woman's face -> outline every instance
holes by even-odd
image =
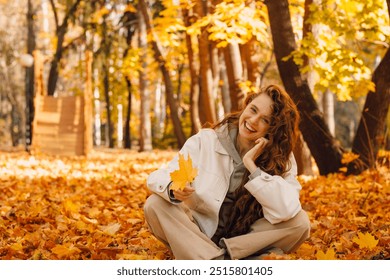
[[[239,135],[242,140],[246,140],[246,142],[254,142],[259,138],[265,136],[271,123],[272,109],[273,100],[266,94],[260,94],[247,105],[239,119]]]

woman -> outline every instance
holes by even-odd
[[[309,219],[301,207],[299,199],[300,183],[296,180],[297,166],[292,152],[296,137],[299,118],[296,107],[286,92],[273,84],[256,93],[248,95],[245,102],[245,108],[239,112],[230,114],[212,128],[204,129],[187,140],[180,152],[185,157],[190,156],[194,167],[198,169],[198,174],[194,181],[186,186],[184,190],[170,190],[170,173],[178,168],[178,155],[166,167],[155,171],[149,175],[147,182],[148,188],[154,193],[145,202],[145,217],[153,234],[171,248],[176,259],[252,259],[261,258],[262,254],[277,249],[287,253],[293,251],[308,238],[310,226]]]

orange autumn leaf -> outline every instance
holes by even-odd
[[[369,233],[362,234],[364,233],[359,232],[358,235],[358,237],[355,237],[351,240],[354,242],[359,245],[359,247],[360,249],[367,248],[371,250],[372,249],[376,247],[379,241],[380,240],[374,239],[376,238]]]
[[[183,155],[179,153],[179,169],[174,171],[170,173],[172,184],[170,188],[173,190],[183,190],[185,187],[187,183],[191,183],[197,175],[198,174],[198,170],[192,166],[192,160],[189,154],[187,160],[185,160]]]
[[[343,153],[341,163],[343,164],[347,164],[357,159],[358,157],[359,159],[359,155],[356,154],[351,152],[345,152],[347,153]]]
[[[322,251],[318,251],[316,254],[317,261],[318,260],[336,260],[337,258],[335,257],[335,253],[334,249],[330,249],[325,253]]]
[[[315,249],[310,244],[304,243],[297,249],[297,254],[301,255],[302,256],[310,256],[314,254]]]
[[[145,256],[141,255],[133,254],[117,254],[117,258],[120,260],[144,260],[146,259]]]
[[[72,213],[78,213],[80,207],[77,204],[70,200],[65,200],[63,203],[64,208],[67,212]]]
[[[110,224],[106,226],[101,226],[100,229],[105,233],[109,235],[115,235],[120,228],[121,226],[122,225],[117,223],[114,223]]]
[[[66,244],[62,245],[57,245],[50,250],[60,258],[67,257],[68,257],[80,252],[80,249],[79,249],[72,244]]]
[[[15,251],[19,251],[23,249],[23,245],[20,243],[15,243],[11,245],[10,248]]]

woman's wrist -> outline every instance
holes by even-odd
[[[257,167],[253,160],[249,160],[244,158],[243,163],[248,171],[251,173],[253,173],[257,168]]]

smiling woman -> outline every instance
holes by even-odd
[[[260,259],[269,252],[293,252],[308,238],[310,225],[307,214],[302,210],[299,198],[301,186],[296,179],[297,167],[292,152],[296,137],[299,118],[296,107],[286,92],[277,86],[271,85],[248,96],[243,110],[228,115],[212,128],[202,130],[197,134],[188,139],[178,155],[165,167],[152,172],[148,178],[147,185],[153,193],[145,203],[145,216],[152,232],[171,249],[176,259]],[[172,184],[170,174],[178,169],[178,159],[183,154],[192,160],[193,166],[198,170],[198,174],[193,182],[182,189],[171,189]]]
[[[250,103],[244,110],[240,116],[238,126],[239,130],[237,138],[237,144],[240,148],[240,155],[244,155],[247,151],[251,149],[253,145],[253,143],[266,136],[271,122],[273,101],[270,96],[265,94],[261,94]]]

